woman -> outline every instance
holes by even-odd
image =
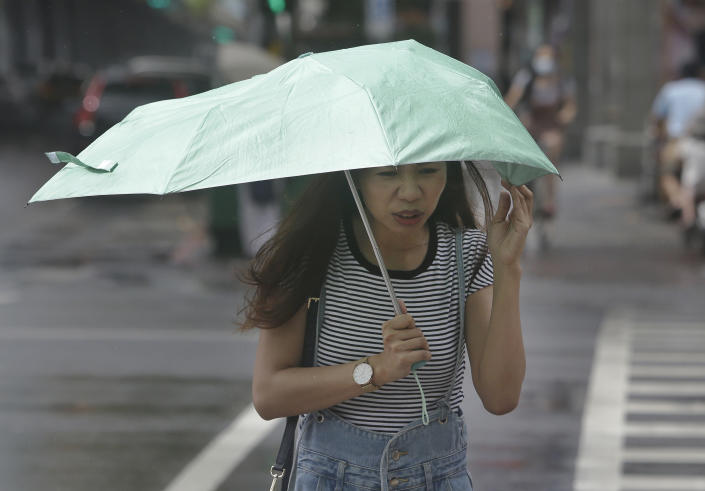
[[[519,316],[520,257],[531,221],[532,195],[526,186],[506,186],[493,217],[488,209],[487,191],[473,166],[469,169],[484,198],[490,240],[478,230],[467,200],[459,163],[436,162],[360,170],[353,174],[375,236],[405,313],[396,316],[342,172],[320,176],[299,200],[274,237],[260,250],[249,270],[249,281],[257,287],[248,307],[246,326],[261,328],[253,384],[253,400],[258,413],[266,419],[307,413],[301,428],[293,489],[401,489],[424,486],[428,489],[473,489],[466,466],[466,434],[461,411],[465,344],[469,355],[474,385],[486,409],[497,415],[511,411],[517,404],[526,366]],[[314,367],[300,368],[308,297],[318,297],[320,291],[322,315]],[[413,363],[428,362],[417,371],[424,392],[420,392],[410,374]],[[430,409],[427,425],[421,416],[426,405]],[[456,251],[462,253],[462,269],[456,261]],[[460,240],[462,251],[456,248],[456,235]],[[465,229],[460,236],[451,227]]]

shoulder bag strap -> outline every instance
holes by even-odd
[[[270,491],[274,490],[276,486],[277,480],[281,479],[282,484],[281,489],[285,490],[287,489],[293,461],[296,428],[298,421],[299,415],[286,417],[286,425],[277,455],[275,463],[270,470],[270,474],[273,478]],[[309,297],[308,302],[306,320],[306,326],[301,366],[305,367],[309,367],[313,365],[319,298]]]

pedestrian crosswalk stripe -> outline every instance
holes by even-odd
[[[657,352],[642,352],[640,353],[633,353],[631,356],[632,363],[669,363],[688,364],[695,363],[702,364],[703,369],[705,372],[705,353],[679,353]]]
[[[663,366],[655,366],[651,365],[637,366],[632,366],[629,370],[630,376],[635,377],[675,378],[677,377],[684,378],[700,379],[705,380],[705,366],[693,364],[695,365]]]
[[[705,416],[705,323],[678,324],[635,321],[637,314],[626,311],[615,311],[606,317],[598,333],[585,408],[574,482],[574,491],[644,491],[655,490],[672,491],[705,490],[705,478],[699,470],[705,468],[705,424],[699,420]]]
[[[629,384],[628,390],[630,394],[647,395],[660,395],[664,396],[677,395],[692,396],[694,397],[701,396],[705,402],[705,383],[684,382],[674,381],[656,383],[654,382],[633,382]]]
[[[598,333],[582,424],[581,436],[575,472],[574,491],[618,490],[621,469],[621,454],[624,423],[623,419],[626,388],[628,380],[627,373],[629,339],[631,327],[627,318],[618,313],[606,317]]]
[[[632,414],[672,414],[672,413],[688,415],[705,415],[705,402],[685,402],[679,401],[675,402],[653,401],[628,401],[626,407],[626,412]]]
[[[655,449],[647,448],[632,448],[623,450],[622,454],[624,461],[641,462],[664,463],[701,463],[705,467],[705,449],[696,449],[676,447],[660,447]]]
[[[676,437],[684,439],[689,438],[700,438],[705,437],[705,426],[701,423],[627,423],[625,427],[625,436],[632,436],[667,437]]]
[[[651,321],[641,320],[639,323],[639,332],[647,332],[666,333],[676,335],[683,333],[695,333],[702,336],[705,336],[705,323],[701,322],[665,321]],[[668,325],[666,329],[664,329],[664,325]]]
[[[701,491],[705,490],[705,477],[689,477],[652,475],[635,475],[623,476],[621,480],[621,491],[628,491],[637,490],[642,491]],[[619,488],[610,488],[614,490]]]

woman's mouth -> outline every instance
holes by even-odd
[[[400,212],[394,213],[392,214],[398,224],[409,226],[419,224],[423,216],[423,212],[416,210],[405,210]]]

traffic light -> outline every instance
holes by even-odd
[[[286,0],[267,0],[268,5],[271,11],[275,13],[279,13],[283,12],[286,8]]]
[[[152,8],[157,9],[164,9],[169,7],[171,3],[171,0],[147,0],[147,4]]]

